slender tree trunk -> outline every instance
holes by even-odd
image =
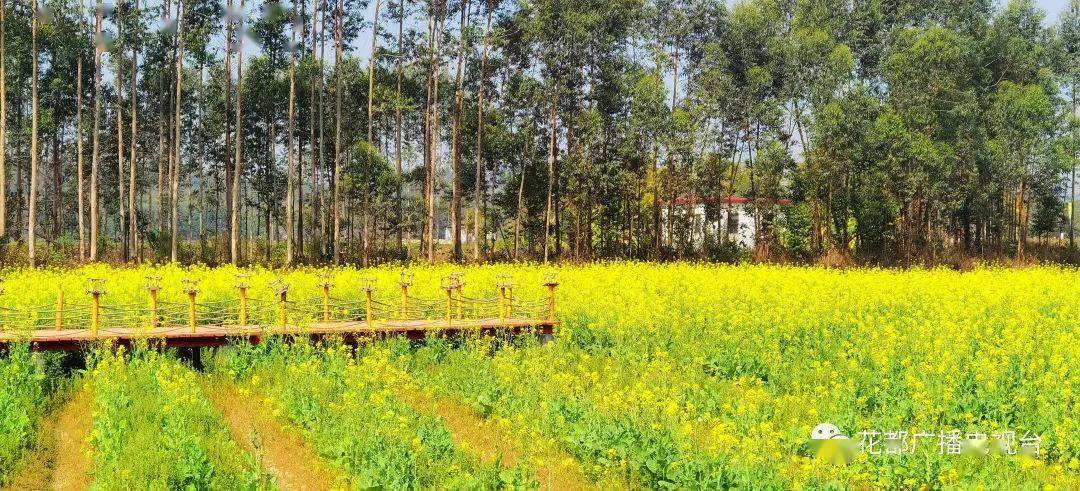
[[[330,208],[326,205],[321,182],[322,178],[321,173],[326,171],[328,167],[325,154],[325,140],[326,136],[325,127],[325,107],[326,85],[323,73],[325,69],[325,48],[326,42],[325,27],[325,11],[321,11],[322,21],[320,25],[320,33],[319,38],[320,48],[318,110],[319,121],[318,125],[319,141],[319,163],[322,167],[316,175],[316,187],[320,211],[319,216],[320,233],[323,238],[323,257],[329,257],[331,253],[332,241],[330,235],[332,227],[330,225]]]
[[[51,236],[51,240],[55,242],[61,237],[61,221],[62,211],[64,207],[62,188],[63,173],[60,158],[60,147],[61,135],[60,128],[58,125],[52,135],[52,148],[53,176],[54,191],[53,198],[53,230]]]
[[[485,105],[484,101],[487,63],[488,59],[488,50],[490,42],[490,33],[492,17],[495,7],[495,3],[489,0],[486,12],[485,30],[483,39],[480,72],[480,79],[478,84],[477,107],[477,128],[476,163],[474,181],[473,221],[474,228],[473,255],[473,260],[478,262],[480,258],[480,246],[485,233],[483,229],[480,205],[482,200],[483,180],[483,137]]]
[[[33,0],[31,14],[31,36],[32,40],[31,59],[31,90],[32,94],[31,111],[30,172],[27,232],[28,248],[28,261],[30,267],[35,267],[35,240],[37,193],[38,141],[38,64],[39,60],[37,39],[38,29],[38,0]]]
[[[525,157],[522,161],[521,173],[517,195],[516,217],[514,226],[513,247],[513,260],[519,261],[519,254],[520,234],[522,227],[522,222],[526,214],[524,199],[525,182],[527,174],[527,166],[533,155],[534,142],[532,137],[531,126],[526,129],[526,141],[527,149],[525,153]]]
[[[438,144],[439,113],[438,106],[439,79],[441,61],[438,56],[439,42],[442,30],[441,16],[444,6],[442,0],[437,0],[433,6],[434,23],[431,32],[431,50],[430,59],[431,73],[430,77],[431,89],[431,95],[429,104],[428,129],[428,182],[426,199],[427,203],[427,255],[429,264],[435,262],[435,242],[437,235],[435,228],[435,191]]]
[[[276,167],[276,161],[274,149],[276,138],[276,127],[273,123],[271,114],[267,111],[266,120],[267,133],[269,137],[267,141],[268,162],[271,164],[265,168],[264,175],[265,181],[270,189],[274,188],[272,167]],[[271,226],[272,222],[272,199],[268,197],[266,201],[266,262],[269,264],[271,260],[274,241],[273,230]]]
[[[343,16],[343,0],[338,0],[335,12],[335,104],[335,138],[333,182],[333,260],[335,265],[341,264],[340,224],[341,218],[340,184],[341,160],[341,71]]]
[[[119,213],[118,222],[119,241],[121,248],[121,260],[127,262],[129,253],[126,230],[127,222],[126,213],[125,182],[124,147],[124,137],[123,92],[123,62],[122,51],[118,49],[113,54],[116,60],[114,78],[115,94],[115,122],[117,138],[117,163],[118,177],[117,181],[118,199],[117,205]],[[116,21],[117,25],[118,37],[122,35],[122,27],[118,17]]]
[[[83,104],[82,99],[83,93],[82,76],[83,62],[81,55],[77,58],[76,77],[76,119],[75,126],[77,153],[77,221],[79,240],[79,258],[80,262],[86,261],[86,235],[84,219],[85,214],[84,203],[84,153],[83,149],[84,139],[82,119]],[[3,64],[3,27],[0,28],[0,121],[4,121]],[[79,34],[80,40],[85,28],[83,11],[85,6],[83,0],[80,0],[79,13]],[[0,183],[4,182],[3,159],[4,151],[0,150]],[[3,223],[3,204],[4,198],[0,196],[0,223]],[[0,149],[4,148],[3,135],[3,124],[0,124]],[[3,24],[3,14],[0,13],[0,27]],[[0,12],[3,9],[3,0],[0,0]],[[4,226],[0,225],[0,236]]]
[[[100,124],[102,104],[101,86],[102,74],[101,66],[102,48],[100,43],[95,43],[95,83],[94,131],[92,141],[91,172],[90,181],[90,261],[97,261],[98,238],[100,215],[98,199],[98,182],[100,150],[99,146],[100,136]],[[102,0],[98,0],[95,21],[96,39],[100,39],[102,30],[102,13],[103,7]]]
[[[243,60],[243,35],[241,34],[236,38],[237,48],[236,52],[237,60],[237,78],[235,100],[235,116],[234,131],[236,140],[233,146],[234,153],[233,176],[231,193],[232,207],[230,220],[231,224],[230,257],[231,263],[236,266],[239,262],[239,243],[240,239],[239,220],[240,194],[240,182],[242,178],[242,163],[241,159],[242,145],[242,126],[241,122],[242,110],[242,94],[243,80],[242,76]],[[238,21],[238,32],[243,33],[243,16],[244,0],[240,0],[240,15]]]
[[[177,1],[177,42],[176,73],[174,139],[174,149],[173,166],[171,174],[171,238],[170,256],[171,262],[176,262],[178,258],[179,222],[178,208],[179,204],[179,176],[182,160],[180,151],[181,147],[181,131],[182,127],[181,110],[184,49],[183,17],[187,7],[187,2]]]
[[[138,230],[138,216],[136,204],[137,160],[138,97],[137,86],[138,64],[138,43],[139,33],[135,32],[132,38],[132,58],[129,95],[130,101],[130,148],[129,169],[128,209],[129,219],[128,230],[130,235],[129,242],[133,257],[138,259],[139,255]],[[139,0],[134,0],[134,9],[138,13],[139,5]]]
[[[404,0],[399,0],[399,8],[396,71],[397,80],[395,104],[395,166],[397,179],[396,188],[396,238],[398,251],[403,251],[404,247],[403,238],[403,219],[404,205],[403,201],[402,164],[402,90],[404,49],[403,42],[403,22],[405,14]]]
[[[162,235],[165,230],[165,209],[164,204],[165,188],[164,177],[165,173],[164,166],[167,158],[165,146],[166,120],[168,116],[168,99],[164,81],[166,77],[162,76],[161,82],[160,92],[163,98],[158,117],[158,132],[157,171],[156,202],[155,211],[157,232]]]
[[[427,257],[427,245],[431,235],[427,218],[427,207],[432,168],[430,145],[432,136],[431,125],[431,108],[433,97],[434,78],[432,76],[434,65],[433,61],[434,57],[435,37],[435,4],[429,4],[428,21],[428,48],[429,52],[427,70],[427,75],[425,81],[425,97],[423,117],[423,156],[424,178],[422,185],[422,192],[425,209],[424,217],[420,227],[420,249],[423,256]]]
[[[310,81],[309,93],[310,159],[310,167],[311,189],[313,194],[311,202],[311,226],[314,230],[319,221],[318,184],[318,173],[319,162],[317,158],[318,154],[318,149],[316,137],[316,75],[321,85],[321,75],[322,65],[313,63],[318,67],[318,71],[313,71]],[[321,1],[315,0],[313,4],[312,22],[310,36],[310,57],[315,61],[316,43],[316,37]],[[317,250],[314,253],[317,258],[321,256],[321,252]],[[304,230],[301,223],[301,230]],[[301,232],[301,237],[305,234]]]
[[[548,181],[546,197],[546,204],[544,220],[544,232],[543,236],[544,244],[544,263],[547,264],[550,258],[550,235],[552,218],[553,192],[555,181],[555,165],[557,146],[557,103],[558,99],[557,94],[558,87],[557,83],[553,86],[552,99],[549,114],[549,129],[550,133],[549,142],[548,169]]]
[[[294,263],[294,235],[295,231],[294,214],[294,200],[295,176],[296,171],[295,164],[295,156],[293,144],[294,136],[295,90],[296,53],[294,49],[291,55],[289,77],[288,129],[286,137],[288,173],[287,177],[286,210],[286,224],[287,228],[286,239],[286,263],[290,265]],[[296,27],[294,23],[292,30],[292,45],[296,47]]]
[[[225,227],[231,243],[233,236],[233,224],[231,218],[233,214],[232,183],[235,178],[232,169],[232,141],[231,137],[232,123],[229,117],[230,102],[232,95],[232,68],[233,46],[233,21],[232,14],[233,4],[232,0],[227,0],[225,22],[225,43],[223,108],[224,120],[224,138],[223,169],[225,174],[223,196],[225,203],[225,214],[230,218]]]
[[[1025,258],[1027,235],[1027,209],[1025,201],[1026,187],[1025,179],[1021,177],[1016,194],[1016,255],[1016,260],[1022,260]]]
[[[1071,168],[1070,177],[1069,234],[1069,248],[1073,250],[1074,246],[1075,218],[1076,192],[1076,169],[1077,165],[1075,161]],[[1078,98],[1078,85],[1080,85],[1080,76],[1072,81],[1071,96],[1071,104],[1072,114],[1077,117],[1080,117],[1080,113],[1078,113],[1078,107],[1080,107],[1080,98]],[[1080,150],[1074,157],[1080,161]],[[0,171],[0,178],[2,178],[2,169]],[[0,36],[0,43],[2,43],[2,36]],[[2,68],[0,68],[0,73],[2,73]],[[3,111],[0,111],[1,116]]]
[[[7,186],[6,152],[7,144],[6,138],[7,130],[7,115],[6,64],[6,43],[5,39],[6,31],[6,4],[5,0],[0,0],[0,237],[6,236],[7,214],[6,204]],[[81,74],[81,56],[78,63],[78,69]],[[81,13],[82,9],[80,6],[80,25],[81,27]],[[81,87],[81,75],[78,79]],[[84,258],[81,247],[80,254]],[[83,31],[80,26],[80,34]],[[80,213],[80,221],[82,216]]]
[[[454,261],[460,261],[462,257],[461,230],[461,180],[460,157],[460,123],[463,100],[463,70],[465,51],[465,34],[468,20],[469,0],[463,0],[461,7],[461,18],[459,28],[459,36],[458,55],[455,80],[454,110],[451,133],[451,166],[452,180],[450,218],[452,241],[452,257]]]
[[[374,149],[373,129],[374,121],[373,105],[374,99],[374,71],[378,53],[377,49],[379,12],[380,13],[381,0],[375,0],[369,66],[368,106],[367,107],[367,142]],[[369,242],[366,236],[369,219],[368,215],[370,211],[367,205],[367,192],[365,189],[365,203],[362,210],[364,217],[364,229],[362,232],[361,241],[363,245],[362,252],[362,265],[367,267],[369,259]]]
[[[296,232],[296,258],[303,260],[304,254],[304,239],[305,232],[304,223],[304,194],[303,139],[300,135],[296,135],[297,154],[296,155],[297,162],[296,177],[295,176],[297,197],[296,214],[297,223]],[[307,37],[307,31],[308,25],[306,22],[302,27],[300,36],[301,38],[301,44]],[[306,2],[301,2],[300,12],[306,12]]]
[[[374,72],[377,56],[378,25],[381,2],[380,0],[375,0],[375,5],[374,9],[369,66],[368,107],[367,105],[367,142],[373,145],[373,113],[374,91]]]

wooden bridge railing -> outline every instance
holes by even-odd
[[[107,293],[105,278],[91,278],[85,288],[89,303],[69,304],[63,289],[58,289],[54,305],[19,308],[0,307],[0,337],[20,332],[61,331],[74,329],[88,330],[93,337],[111,330],[136,328],[152,332],[158,331],[195,333],[200,326],[250,326],[281,327],[319,324],[348,323],[370,329],[380,326],[392,327],[401,322],[423,327],[423,320],[447,328],[479,320],[490,326],[529,323],[552,325],[555,320],[555,289],[558,283],[553,275],[545,278],[546,298],[529,300],[515,297],[513,281],[506,275],[499,275],[495,284],[496,296],[484,298],[469,297],[463,292],[466,282],[463,274],[455,273],[441,279],[440,286],[445,295],[443,299],[413,297],[410,291],[415,279],[411,272],[403,272],[397,281],[401,299],[397,305],[375,297],[376,283],[371,277],[361,279],[361,299],[338,298],[332,295],[333,286],[328,275],[320,276],[320,297],[295,300],[289,298],[290,284],[279,278],[268,285],[274,291],[274,301],[249,297],[250,275],[238,274],[235,281],[236,298],[201,302],[199,282],[192,278],[183,278],[181,292],[187,297],[181,302],[161,301],[161,277],[154,274],[146,275],[147,303],[103,304],[102,299]]]

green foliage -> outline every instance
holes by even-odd
[[[10,473],[15,469],[18,460],[34,441],[40,419],[46,407],[45,376],[37,357],[31,354],[28,345],[18,344],[11,347],[7,354],[0,357],[0,485],[5,484],[11,477]]]
[[[195,373],[176,360],[151,350],[138,350],[130,355],[121,351],[97,351],[92,358],[88,382],[93,393],[93,424],[90,441],[93,451],[93,474],[96,488],[105,489],[158,488],[178,489],[262,489],[272,484],[260,472],[257,462],[238,448],[218,414],[202,394]]]
[[[350,486],[359,488],[420,489],[435,487],[476,489],[533,488],[536,482],[531,470],[521,466],[501,472],[497,464],[482,464],[455,447],[448,431],[436,417],[421,414],[395,397],[392,390],[404,386],[408,378],[388,364],[389,351],[379,345],[356,353],[341,344],[314,347],[305,343],[273,342],[255,347],[236,347],[222,353],[214,361],[215,370],[244,384],[244,389],[260,395],[270,402],[277,417],[300,430],[315,450],[350,476]]]

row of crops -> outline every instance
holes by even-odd
[[[209,387],[228,386],[263,403],[276,423],[295,434],[350,487],[494,489],[560,487],[556,469],[576,469],[587,484],[624,488],[820,487],[835,483],[858,487],[1080,487],[1080,423],[1077,418],[1080,299],[1074,292],[1080,272],[1054,269],[951,271],[834,270],[751,266],[734,267],[621,263],[560,268],[559,328],[552,343],[527,336],[516,339],[429,339],[418,343],[392,338],[355,348],[331,341],[321,346],[273,341],[255,346],[238,345],[203,354],[204,369],[196,372],[173,355],[150,351],[90,353],[84,370],[64,371],[54,355],[33,354],[18,346],[0,360],[0,482],[4,482],[34,448],[43,419],[75,391],[90,391],[89,477],[99,487],[271,488],[278,485],[259,455],[230,429],[206,393]],[[9,274],[0,307],[50,302],[50,292],[20,286],[52,283],[77,292],[89,277],[108,276],[107,302],[138,302],[146,269],[111,270],[96,266],[72,271],[20,271]],[[480,419],[520,451],[513,459],[484,458],[453,425],[416,402],[416,394],[448,402]],[[542,295],[541,277],[550,270],[537,266],[485,266],[465,269],[466,290],[490,297],[498,275],[510,273],[522,294]],[[831,423],[867,450],[844,465],[815,458],[807,440],[818,423]],[[163,297],[186,277],[198,277],[204,294],[223,299],[234,295],[234,269],[186,269],[163,267]],[[985,455],[953,454],[943,436],[1007,434],[1024,437],[1024,452]],[[318,271],[251,271],[252,294],[272,298],[271,282],[288,281],[294,292],[318,293]],[[331,271],[336,295],[359,297],[362,276],[375,276],[381,295],[394,296],[399,269]],[[873,452],[874,432],[923,435],[924,444],[889,452]],[[435,293],[448,268],[416,269],[416,287]]]

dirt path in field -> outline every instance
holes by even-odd
[[[594,489],[594,485],[590,484],[577,460],[545,442],[530,442],[529,448],[523,448],[493,421],[487,420],[471,408],[445,397],[430,395],[412,388],[398,388],[395,395],[418,411],[439,417],[450,431],[454,444],[484,461],[489,462],[501,457],[501,463],[506,469],[524,463],[535,469],[541,489],[567,490]]]
[[[42,422],[34,449],[20,464],[20,471],[4,490],[83,490],[89,488],[91,463],[88,439],[92,424],[91,393],[87,387],[80,387],[61,406],[46,417]]]
[[[279,488],[287,490],[321,490],[347,488],[348,481],[333,469],[331,465],[310,448],[299,434],[285,428],[276,421],[268,407],[255,396],[242,393],[232,382],[217,380],[204,385],[204,391],[229,427],[233,439],[246,451],[253,454],[260,460],[263,470],[274,478]]]

